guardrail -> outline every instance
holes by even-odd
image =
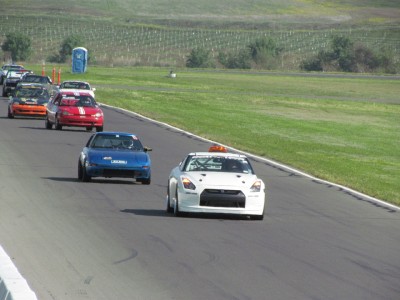
[[[0,300],[37,300],[36,294],[31,290],[26,280],[22,276],[2,247],[0,245]]]

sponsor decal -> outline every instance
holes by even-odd
[[[127,164],[127,161],[123,160],[111,160],[111,163],[114,164]]]

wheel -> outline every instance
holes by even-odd
[[[45,122],[45,128],[48,129],[52,129],[52,125],[50,121],[49,122],[48,117],[46,117]]]
[[[175,210],[171,207],[170,197],[171,199],[170,194],[169,187],[169,183],[168,181],[167,195],[165,201],[165,208],[167,213],[171,213]]]
[[[3,89],[2,95],[3,97],[7,97],[7,92]]]
[[[83,165],[79,162],[78,169],[78,178],[83,182],[89,182],[91,180],[91,176],[87,174],[85,166]]]
[[[264,209],[261,215],[252,215],[249,217],[253,220],[263,220],[264,218]]]
[[[103,126],[99,126],[97,127],[96,128],[96,132],[103,132]]]
[[[92,131],[92,127],[89,126],[87,127],[86,128],[87,131]]]
[[[151,177],[143,179],[140,180],[142,184],[147,185],[149,185],[151,182]]]
[[[178,195],[178,190],[176,189],[175,201],[174,204],[173,211],[175,216],[178,217],[182,215],[182,214],[179,210]]]
[[[261,220],[259,221],[263,220],[264,216],[265,215],[252,215],[251,218],[253,220]]]
[[[82,172],[83,172],[81,163],[80,162],[79,160],[78,162],[78,180],[82,181]]]
[[[14,117],[14,116],[11,112],[9,107],[8,110],[8,115],[7,113],[8,118],[13,119]]]
[[[58,130],[62,130],[62,126],[59,122],[58,116],[56,116],[55,119],[55,129]]]

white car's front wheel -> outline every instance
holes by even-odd
[[[176,192],[174,204],[174,215],[178,217],[181,216],[181,212],[179,210],[178,192],[177,188],[176,191]]]
[[[167,195],[165,199],[165,208],[167,213],[172,213],[174,210],[172,206],[171,208],[171,203],[170,199],[171,199],[169,186],[169,182],[168,181]]]

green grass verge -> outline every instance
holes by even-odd
[[[282,75],[270,73],[232,72],[197,70],[178,71],[177,79],[167,78],[168,68],[106,68],[90,67],[86,74],[71,74],[68,70],[63,71],[62,80],[76,78],[90,81],[97,88],[96,95],[99,102],[124,108],[189,131],[202,136],[236,148],[269,158],[296,168],[318,177],[343,185],[400,206],[400,89],[399,80],[362,77],[318,77]],[[35,67],[39,73],[40,67]]]

